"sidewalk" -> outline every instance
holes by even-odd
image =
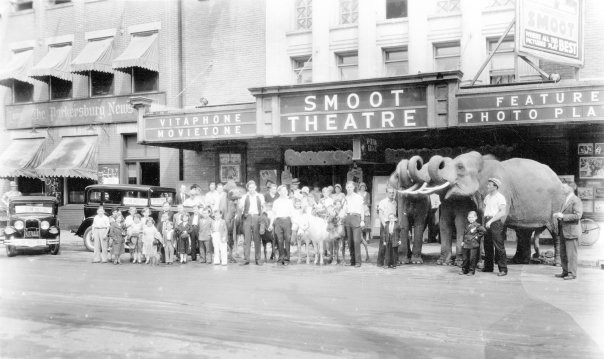
[[[602,231],[600,239],[593,246],[579,246],[578,254],[579,260],[579,266],[586,267],[599,267],[604,270],[604,240],[603,235],[604,231]],[[440,243],[424,243],[422,249],[422,253],[425,262],[429,263],[437,260],[440,253]],[[66,245],[73,246],[80,246],[84,248],[83,239],[67,230],[62,230],[61,235],[61,242]],[[370,256],[370,261],[374,262],[377,255],[377,251],[378,243],[375,237],[369,245],[368,249]],[[516,241],[506,241],[506,252],[509,259],[513,256],[516,250]],[[541,244],[540,249],[542,253],[549,250],[553,251],[554,247],[550,244]],[[295,246],[291,248],[294,250]]]

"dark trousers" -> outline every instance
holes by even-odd
[[[392,241],[388,241],[385,247],[385,255],[384,262],[383,266],[394,267],[396,267],[398,262],[398,246],[393,246],[393,245]],[[383,241],[380,240],[380,244],[381,242],[383,245]]]
[[[385,254],[386,250],[386,246],[384,246],[383,241],[382,239],[385,238],[385,232],[386,230],[382,224],[380,224],[380,238],[378,246],[377,265],[379,267],[389,264],[385,263],[384,262]],[[398,257],[398,246],[397,248],[397,259]]]
[[[484,249],[485,253],[484,270],[487,271],[492,271],[494,266],[494,260],[497,264],[500,272],[507,272],[507,258],[505,250],[505,229],[501,221],[497,221],[493,222],[484,237]],[[486,224],[490,218],[485,216],[484,223]]]
[[[190,243],[191,247],[190,250],[191,258],[194,262],[197,258],[198,242],[199,228],[196,224],[191,226],[190,239]]]
[[[351,265],[358,265],[360,266],[362,262],[361,255],[360,245],[361,241],[361,231],[360,224],[361,218],[360,214],[348,214],[345,218],[344,225],[346,237],[349,244],[349,248],[351,261]]]
[[[290,249],[291,233],[292,225],[290,217],[279,217],[274,220],[274,233],[277,238],[279,251],[279,255],[278,262],[290,262]]]
[[[212,255],[211,240],[200,240],[198,241],[200,256],[200,262],[204,262],[202,263],[208,262],[212,263]]]
[[[261,247],[259,229],[259,215],[251,214],[253,215],[247,215],[243,222],[244,228],[243,227],[244,235],[244,261],[249,262],[250,258],[251,242],[254,241],[255,251],[255,259],[258,263],[261,259]]]
[[[572,276],[577,276],[578,246],[578,238],[566,238],[561,234],[560,256],[562,269],[563,273]],[[562,233],[562,231],[559,232]]]
[[[479,247],[474,248],[462,248],[463,256],[462,271],[465,273],[474,273],[477,266],[479,255]]]

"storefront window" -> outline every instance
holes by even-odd
[[[159,76],[158,72],[149,70],[142,68],[136,67],[132,67],[132,87],[134,93],[143,92],[147,92],[158,91]]]
[[[341,54],[337,55],[337,62],[339,70],[340,80],[353,80],[358,78],[358,53],[348,53],[346,54]]]
[[[101,72],[95,71],[91,71],[89,76],[90,80],[90,97],[112,95],[114,86],[114,75],[110,73]]]
[[[296,79],[296,83],[300,84],[303,83],[312,83],[312,56],[305,56],[307,57],[295,58],[292,59],[293,69],[294,75]]]
[[[19,81],[14,79],[13,84],[13,103],[17,104],[18,103],[23,103],[32,102],[33,98],[34,86],[26,82]]]
[[[435,71],[449,71],[458,70],[460,67],[460,44],[457,42],[453,43],[434,44]]]
[[[50,99],[55,100],[68,99],[72,97],[72,82],[61,79],[51,76],[50,77],[49,83],[50,93]]]
[[[389,19],[399,18],[403,18],[407,17],[407,0],[386,0],[386,18]]]
[[[96,183],[96,181],[90,179],[70,177],[67,180],[68,202],[70,204],[80,204],[85,203],[84,195],[86,186],[91,185]]]
[[[408,74],[408,53],[407,48],[396,48],[392,49],[384,49],[384,60],[386,71],[386,76],[395,76],[404,75]]]

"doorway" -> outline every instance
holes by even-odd
[[[160,186],[160,163],[156,161],[151,162],[130,162],[126,163],[127,171],[128,178],[127,179],[128,184],[136,184],[147,185]]]
[[[347,174],[350,166],[299,166],[291,167],[292,177],[300,179],[300,187],[307,186],[311,189],[316,185],[321,188],[339,183],[344,187],[346,182]]]

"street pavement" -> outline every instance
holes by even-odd
[[[262,266],[230,265],[226,267],[194,263],[155,266],[129,264],[91,264],[92,256],[76,239],[64,241],[61,254],[57,256],[31,253],[9,258],[0,253],[0,358],[164,357],[319,358],[326,357],[473,358],[604,358],[604,271],[594,267],[580,267],[577,281],[565,281],[553,277],[561,268],[542,265],[510,265],[508,277],[498,277],[492,273],[478,273],[473,277],[457,275],[458,268],[431,264],[435,257],[428,253],[425,265],[408,265],[392,270],[375,267],[375,242],[370,247],[371,261],[360,268],[338,265],[321,266],[298,264],[282,267],[268,263]]]

